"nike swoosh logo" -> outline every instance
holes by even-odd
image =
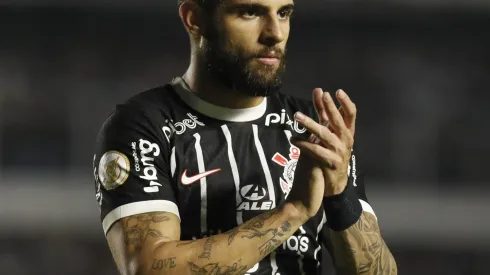
[[[208,171],[192,176],[191,177],[187,176],[187,168],[182,174],[181,179],[181,183],[184,185],[189,185],[201,179],[210,175],[218,172],[221,171],[221,168],[217,168],[219,169],[215,169]]]

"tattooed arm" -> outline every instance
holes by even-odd
[[[352,168],[347,187],[341,194],[328,198],[324,198],[323,205],[327,218],[327,226],[323,230],[323,237],[324,243],[329,252],[338,275],[394,275],[398,274],[395,260],[382,237],[379,226],[378,221],[366,195],[364,180],[364,174],[358,170],[356,159],[352,158],[350,164]]]
[[[141,214],[124,218],[115,223],[108,233],[107,237],[109,245],[121,275],[206,274],[243,274],[254,265],[280,245],[296,231],[308,218],[296,210],[295,206],[287,203],[283,206],[257,216],[229,232],[193,241],[180,241],[180,224],[177,216],[164,212]]]
[[[353,226],[341,231],[335,231],[329,228],[324,229],[324,235],[325,244],[330,253],[336,270],[338,275],[397,275],[397,268],[395,260],[388,248],[381,235],[376,217],[372,214],[367,212],[363,212],[359,220]]]

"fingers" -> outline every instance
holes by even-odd
[[[300,149],[302,153],[306,153],[321,163],[321,165],[327,165],[329,168],[334,170],[343,165],[343,160],[341,156],[333,151],[320,145],[309,142],[305,140],[296,140],[298,139],[292,141],[293,145],[294,145]]]
[[[344,120],[337,107],[333,99],[330,94],[331,93],[326,92],[328,93],[324,93],[322,98],[324,103],[327,115],[329,120],[330,126],[336,134],[340,136],[342,135],[348,130],[344,122]]]
[[[319,124],[309,117],[299,112],[295,113],[295,120],[309,131],[312,135],[309,139],[310,143],[318,144],[319,142],[315,138],[319,139],[319,141],[325,145],[330,148],[343,148],[340,139],[325,126]]]
[[[328,117],[326,111],[322,98],[324,92],[321,88],[317,88],[313,90],[312,100],[313,98],[313,104],[317,113],[319,119],[319,123],[322,125],[326,125],[328,121]]]
[[[355,133],[355,123],[356,119],[357,111],[356,105],[352,102],[348,95],[342,90],[338,90],[336,94],[336,96],[338,100],[341,105],[341,115],[343,116],[346,127],[351,131],[352,135],[353,137]]]

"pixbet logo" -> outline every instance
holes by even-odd
[[[162,127],[162,130],[167,140],[167,142],[170,142],[170,140],[173,134],[181,135],[182,134],[189,128],[190,129],[195,129],[198,125],[201,126],[205,126],[205,124],[199,121],[198,118],[190,113],[187,113],[188,119],[185,119],[181,122],[173,123],[173,120],[166,120],[167,126]]]
[[[265,126],[269,126],[272,124],[285,124],[291,127],[291,129],[298,133],[305,133],[306,129],[298,124],[298,122],[296,121],[291,120],[288,114],[287,115],[285,109],[281,109],[281,114],[273,113],[267,115],[266,117]]]

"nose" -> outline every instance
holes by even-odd
[[[273,46],[282,42],[285,38],[285,30],[282,28],[284,27],[277,15],[272,15],[274,16],[269,16],[269,17],[264,24],[264,26],[261,37],[260,42],[265,45],[268,46]]]

